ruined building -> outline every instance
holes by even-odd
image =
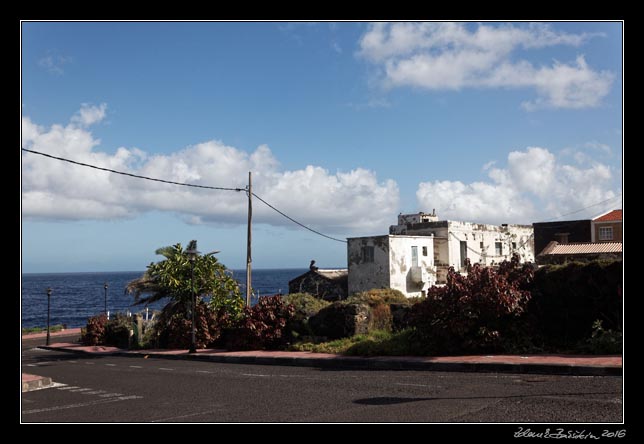
[[[532,226],[526,225],[514,225],[508,224],[494,225],[445,220],[439,220],[435,213],[430,214],[422,213],[399,215],[397,225],[390,226],[389,235],[353,238],[348,238],[348,290],[349,294],[374,288],[387,287],[397,289],[409,296],[423,296],[431,285],[446,283],[447,271],[450,266],[460,271],[464,270],[466,259],[487,266],[493,266],[518,254],[522,262],[533,262],[535,258]]]

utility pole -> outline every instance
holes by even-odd
[[[252,176],[249,170],[248,177],[248,185],[247,189],[248,199],[248,213],[247,236],[247,259],[246,274],[247,272],[246,281],[246,304],[249,308],[251,305],[251,297],[252,281],[251,277],[252,267],[251,245],[252,239]]]

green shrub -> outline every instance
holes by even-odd
[[[106,322],[105,329],[104,338],[102,343],[105,345],[114,346],[122,348],[127,348],[129,344],[130,331],[133,327],[132,323],[132,319],[125,314],[121,313],[117,313]]]
[[[22,329],[22,334],[27,334],[44,332],[48,331],[46,327],[25,327],[23,328]],[[66,328],[64,324],[57,324],[55,325],[51,325],[50,328],[50,332],[55,332],[65,330],[65,327]]]
[[[282,298],[285,303],[294,306],[294,314],[288,324],[287,329],[294,337],[309,336],[313,335],[313,332],[309,325],[309,321],[310,317],[315,315],[321,310],[329,306],[331,302],[318,298],[308,293],[291,293]]]
[[[542,267],[536,272],[534,281],[530,289],[533,296],[527,308],[528,316],[534,335],[541,337],[543,342],[554,348],[572,348],[592,335],[594,322],[600,319],[607,330],[621,330],[623,269],[621,261],[594,261],[586,263],[573,262],[563,265],[551,265]]]
[[[306,351],[318,353],[327,353],[342,354],[354,356],[390,356],[423,355],[428,352],[417,339],[413,329],[406,329],[395,333],[384,330],[375,330],[368,333],[321,343],[298,343],[291,346],[289,350],[298,351]]]
[[[622,332],[603,328],[601,320],[596,320],[593,324],[593,330],[590,338],[589,338],[578,348],[582,351],[593,354],[622,354]]]
[[[368,337],[361,341],[357,341],[343,352],[343,354],[357,356],[399,356],[426,355],[428,351],[422,342],[418,340],[417,336],[413,329],[406,329],[398,332],[392,333],[388,331],[375,331]]]
[[[347,303],[365,303],[371,306],[374,306],[380,304],[403,303],[409,303],[408,298],[403,293],[398,290],[387,288],[382,289],[374,289],[354,294],[342,302]]]
[[[156,327],[157,320],[151,319],[147,321],[143,321],[143,332],[141,340],[141,349],[154,349],[159,348],[159,340]]]

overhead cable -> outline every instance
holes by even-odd
[[[25,148],[21,148],[23,151],[31,153],[73,164],[90,168],[130,177],[174,185],[182,186],[205,189],[242,192],[240,191],[248,191],[247,188],[238,188],[220,187],[201,185],[172,181],[144,176],[111,169],[72,160]],[[328,239],[339,242],[346,243],[346,240],[338,239],[320,232],[307,226],[284,213],[254,193],[251,194],[267,206],[292,222],[303,228]]]
[[[234,191],[239,192],[246,190],[243,188],[238,188],[218,187],[178,182],[144,176],[97,166],[68,159],[24,148],[22,148],[23,151],[62,161],[70,163],[112,173],[131,177],[141,179],[175,185],[197,188],[228,191]]]

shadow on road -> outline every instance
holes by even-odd
[[[621,395],[621,392],[577,392],[573,393],[550,393],[528,394],[517,395],[495,396],[459,396],[437,397],[383,397],[363,398],[354,400],[352,403],[364,405],[391,405],[415,402],[424,401],[457,400],[498,399],[525,398],[535,398],[551,396],[576,396],[599,395]]]

